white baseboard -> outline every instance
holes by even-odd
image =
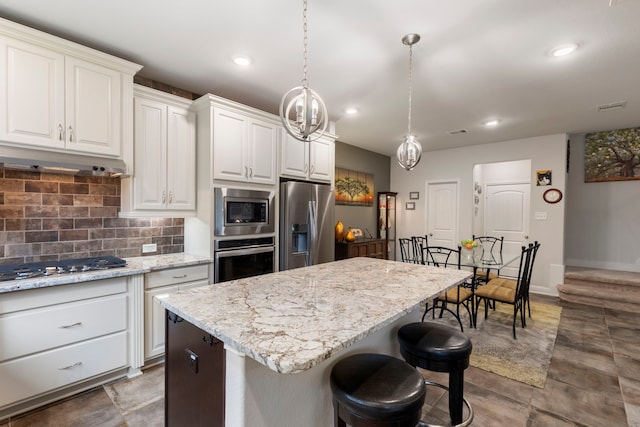
[[[640,264],[619,263],[611,262],[607,262],[586,260],[572,259],[568,259],[566,262],[567,267],[568,266],[589,268],[600,269],[604,269],[621,271],[640,272]]]

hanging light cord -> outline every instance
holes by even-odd
[[[308,32],[307,15],[307,0],[304,0],[303,5],[303,35],[304,33],[303,42],[303,74],[302,85],[304,88],[308,88],[307,69],[307,56],[308,52],[307,48],[308,40],[307,30]]]
[[[409,97],[408,120],[408,137],[411,136],[411,128],[412,106],[412,46],[410,43],[409,48]]]

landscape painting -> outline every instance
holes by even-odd
[[[621,181],[626,180],[640,180],[640,128],[629,128],[591,133],[585,135],[585,182]]]
[[[335,175],[335,205],[363,206],[373,206],[374,188],[373,174],[341,168],[336,168]]]

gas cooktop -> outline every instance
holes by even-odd
[[[0,265],[0,281],[26,279],[36,277],[78,273],[97,270],[103,270],[113,268],[126,267],[126,261],[113,256],[103,256],[101,257],[95,257],[71,259],[56,261],[39,262],[5,265]]]

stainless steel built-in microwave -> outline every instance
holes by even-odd
[[[240,189],[216,187],[214,191],[214,204],[215,226],[214,232],[215,236],[244,235],[270,233],[274,231],[274,205],[275,193],[268,191],[259,191]]]

